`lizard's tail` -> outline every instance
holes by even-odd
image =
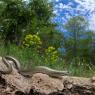
[[[38,72],[43,73],[50,75],[60,76],[69,75],[69,72],[67,71],[62,71],[53,69],[43,66],[36,66],[34,70],[34,72]]]

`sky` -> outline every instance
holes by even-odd
[[[95,0],[50,0],[48,1],[53,1],[54,2],[54,6],[53,13],[56,14],[56,17],[52,19],[52,21],[58,23],[59,26],[56,28],[59,29],[62,31],[64,31],[63,26],[72,16],[79,16],[77,15],[82,16],[83,16],[88,20],[89,24],[89,29],[93,30],[94,32],[95,30]],[[29,0],[25,0],[23,1],[27,1]]]
[[[63,28],[62,28],[65,23],[73,16],[79,16],[77,15],[83,16],[88,20],[89,24],[89,29],[94,30],[95,30],[95,0],[51,0],[49,1],[53,1],[55,6],[54,7],[53,13],[57,15],[55,16],[57,17],[53,18],[53,22],[55,22],[59,24],[59,25],[60,26],[56,27],[62,31],[64,31]]]

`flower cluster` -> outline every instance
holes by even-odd
[[[46,61],[48,61],[48,60],[52,63],[53,63],[57,62],[58,58],[58,52],[53,46],[49,46],[51,47],[48,47],[45,51],[47,58],[46,56]]]
[[[42,43],[40,37],[36,35],[28,34],[30,35],[26,35],[25,40],[24,38],[23,45],[26,47],[35,48],[39,48],[40,47]]]

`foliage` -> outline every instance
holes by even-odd
[[[21,45],[23,41],[23,38],[28,34],[38,34],[41,39],[43,44],[42,43],[42,48],[43,52],[45,47],[46,48],[51,45],[56,46],[54,47],[59,48],[62,41],[62,36],[60,32],[56,30],[55,31],[56,24],[51,21],[51,18],[54,16],[53,11],[53,3],[50,2],[45,0],[29,0],[29,2],[27,3],[23,2],[23,0],[2,0],[1,7],[2,7],[0,19],[1,20],[0,25],[1,36],[5,43],[5,45],[12,43],[13,44]]]
[[[2,2],[6,3],[5,4],[5,7],[3,11],[2,12],[1,19],[0,17],[2,24],[1,22],[3,33],[2,31],[2,36],[5,41],[6,45],[8,42],[14,43],[17,42],[19,44],[21,42],[21,38],[23,33],[23,31],[27,25],[29,20],[28,17],[29,19],[29,12],[26,8],[26,6],[23,2],[18,0],[14,1],[10,0],[7,2],[6,0]]]
[[[67,29],[70,35],[70,37],[66,40],[68,40],[67,44],[66,44],[68,48],[72,49],[72,55],[75,57],[77,57],[78,53],[77,50],[78,52],[78,48],[80,44],[79,45],[79,41],[81,37],[84,33],[86,29],[87,23],[83,17],[77,16],[76,17],[72,17],[65,25],[65,27],[64,25],[65,29]],[[69,45],[69,46],[68,47],[68,45]]]
[[[93,55],[91,51],[92,51],[91,47],[92,48],[93,41],[92,37],[93,39],[93,32],[88,30],[87,28],[88,24],[86,20],[82,17],[78,16],[77,16],[75,17],[74,17],[69,20],[64,27],[66,28],[64,29],[67,29],[69,36],[68,38],[64,40],[64,46],[66,50],[65,58],[67,58],[67,60],[71,61],[72,59],[76,59],[78,57],[82,60],[84,60],[88,63],[93,63],[91,60],[93,59],[89,58]]]
[[[26,3],[21,0],[2,0],[3,4],[2,6],[5,5],[5,7],[1,14],[1,18],[0,18],[2,23],[1,24],[3,32],[2,33],[2,37],[5,41],[6,43],[11,42],[9,43],[14,43],[21,44],[22,42],[23,37],[27,34],[34,34],[39,33],[39,35],[41,34],[40,38],[44,41],[45,40],[42,36],[42,35],[46,34],[49,40],[49,37],[48,36],[49,34],[50,37],[52,31],[55,32],[55,26],[56,26],[55,24],[51,22],[51,18],[53,15],[53,7],[52,3],[48,2],[48,0],[47,1],[45,0],[29,0],[29,3]],[[29,31],[31,32],[28,32]],[[48,35],[47,34],[48,33]]]
[[[54,48],[56,47],[50,46],[45,50],[46,56],[46,58],[45,59],[47,64],[48,60],[51,64],[57,62],[59,57],[58,56],[58,51]],[[47,58],[48,58],[48,59],[47,60]]]
[[[67,64],[67,68],[71,74],[71,75],[78,76],[83,76],[90,77],[94,74],[95,66],[89,63],[88,65],[87,62],[85,60],[81,60],[80,57],[76,57],[78,58],[73,58],[70,63],[68,66]]]
[[[53,25],[52,21],[51,23],[51,18],[53,15],[53,8],[52,3],[51,3],[47,0],[29,0],[29,5],[28,3],[29,8],[28,6],[29,9],[31,18],[28,26],[28,31],[32,33],[30,34],[42,33],[43,32],[47,32],[42,29],[48,28],[47,31],[50,31],[48,30],[52,28],[50,27],[51,28],[48,27]],[[53,30],[55,30],[54,27]]]
[[[94,66],[95,62],[95,34],[94,32],[89,30],[88,27],[88,23],[84,17],[79,16],[73,17],[66,23],[64,27],[67,31],[68,36],[65,36],[64,31],[63,33],[56,29],[57,24],[52,22],[52,20],[50,20],[54,17],[53,10],[53,3],[49,2],[51,0],[30,0],[25,2],[22,0],[1,0],[0,3],[0,55],[2,56],[6,55],[10,55],[15,57],[20,60],[21,63],[24,68],[27,69],[37,65],[44,65],[49,66],[53,68],[60,69],[68,69],[71,73],[73,75],[82,75],[90,73],[92,74],[95,70]],[[3,47],[3,41],[7,46],[8,47]],[[57,49],[60,49],[61,54],[60,55]],[[25,48],[23,48],[19,45],[22,45],[22,43]],[[39,49],[42,52],[38,52]],[[62,49],[64,49],[63,53]],[[69,64],[66,63],[71,63]]]
[[[39,65],[43,66],[42,65],[50,67],[56,69],[61,70],[65,70],[67,69],[70,73],[70,75],[82,76],[89,77],[93,76],[93,75],[95,71],[95,66],[90,64],[88,66],[88,63],[87,65],[85,61],[82,62],[81,63],[77,57],[79,63],[77,65],[74,59],[71,61],[71,64],[64,64],[64,60],[63,59],[58,62],[53,64],[49,62],[49,60],[47,61],[47,64],[45,64],[46,60],[45,59],[46,57],[44,56],[39,55],[37,52],[29,50],[29,48],[21,48],[15,45],[10,45],[10,50],[9,55],[14,57],[20,61],[22,69],[27,69],[25,70],[33,69],[34,66],[39,66]],[[5,56],[9,50],[9,49],[4,47],[3,44],[0,46],[0,54],[1,56]],[[48,56],[47,56],[47,60],[48,58],[49,59]]]
[[[28,34],[27,36],[26,34],[25,40],[24,38],[23,44],[25,47],[37,49],[38,47],[39,49],[42,44],[40,37],[36,35]]]
[[[29,0],[30,1],[29,5],[30,5],[31,12],[32,14],[30,15],[35,15],[37,19],[39,19],[41,21],[45,21],[44,24],[46,22],[47,23],[53,14],[52,11],[53,13],[52,4],[53,3],[51,3],[47,0],[48,1],[44,0],[31,0],[33,1]]]

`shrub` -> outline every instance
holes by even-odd
[[[40,37],[36,35],[29,34],[27,35],[26,36],[23,42],[23,45],[26,47],[35,49],[40,48],[40,47],[42,43]]]
[[[45,57],[46,63],[49,62],[54,63],[58,61],[59,56],[58,55],[58,51],[54,48],[56,47],[50,46],[45,50],[46,58]]]

